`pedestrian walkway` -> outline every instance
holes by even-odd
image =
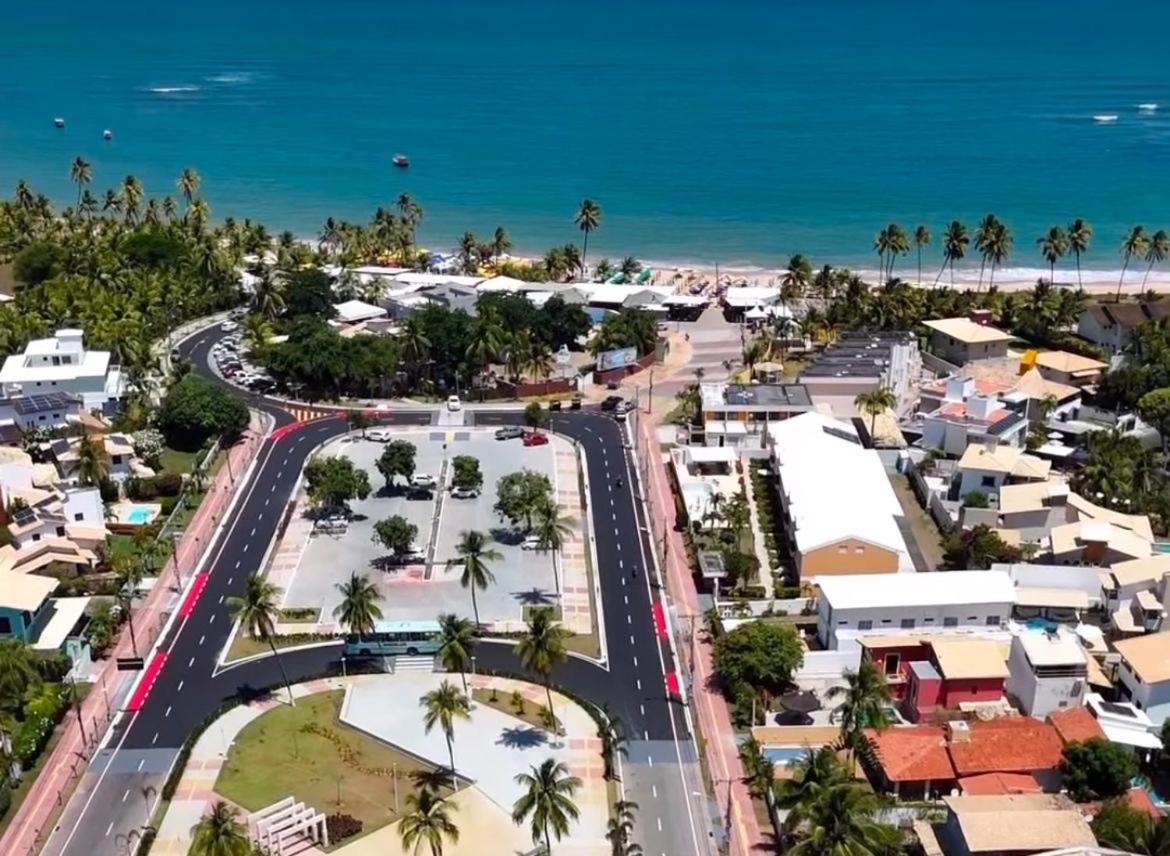
[[[584,635],[594,632],[595,625],[589,568],[590,559],[586,556],[589,546],[586,538],[587,526],[585,505],[582,497],[578,453],[576,446],[563,437],[555,436],[553,440],[554,448],[555,484],[556,500],[563,513],[573,520],[570,534],[564,539],[558,563],[562,589],[562,620],[565,627],[572,632]]]
[[[479,856],[490,841],[490,853],[528,852],[532,844],[527,824],[518,827],[510,821],[511,805],[521,792],[513,777],[552,757],[564,762],[583,783],[574,799],[581,813],[566,839],[552,848],[555,855],[601,856],[610,852],[604,838],[608,812],[607,785],[594,721],[585,711],[565,697],[553,693],[553,706],[566,734],[558,739],[486,704],[474,703],[470,721],[457,723],[455,753],[458,774],[474,782],[452,798],[461,841],[444,846],[445,856]],[[366,675],[314,681],[293,686],[294,698],[340,689],[347,691],[341,714],[343,721],[432,764],[445,767],[449,758],[441,729],[426,735],[417,699],[446,679],[459,680],[447,675],[408,673],[396,675]],[[196,742],[152,849],[153,856],[186,856],[195,825],[217,799],[215,785],[233,742],[245,726],[283,701],[275,697],[231,710],[208,727]],[[330,851],[348,856],[410,856],[400,844],[397,824],[391,824]],[[501,700],[518,691],[533,706],[545,704],[544,690],[539,686],[496,677],[468,676],[470,688],[496,689]],[[297,853],[313,852],[311,847]]]

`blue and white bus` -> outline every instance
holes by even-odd
[[[441,647],[439,622],[433,620],[417,621],[378,621],[372,634],[351,634],[346,638],[345,651],[346,656],[386,656],[407,655],[411,656],[437,653]]]

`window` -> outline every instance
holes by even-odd
[[[978,622],[978,616],[968,616],[966,620],[968,624],[973,624]]]
[[[66,532],[64,526],[58,526],[56,529],[57,537],[65,537]]]
[[[837,623],[838,626],[847,626],[848,624],[847,620],[839,620]]]
[[[837,550],[838,554],[846,554],[848,550],[848,546],[838,546]]]
[[[995,486],[995,480],[994,476],[982,476],[981,481],[981,486],[984,487],[990,488]]]
[[[868,619],[864,620],[859,620],[857,630],[871,630],[873,627],[873,621]]]
[[[51,361],[53,366],[59,366],[61,363],[61,358],[58,356],[52,356]]]
[[[1001,622],[1000,616],[992,615],[987,617],[986,622],[986,626],[999,626]]]
[[[900,626],[903,629],[913,629],[915,626],[915,619],[909,618],[911,619],[901,619]]]
[[[933,624],[935,620],[933,617],[926,617],[928,618],[924,618],[924,624]]]
[[[957,627],[959,622],[957,617],[944,617],[943,622],[943,627]]]
[[[859,555],[864,553],[865,552],[865,548],[861,546],[859,546],[854,548],[854,553]]]
[[[11,620],[7,617],[0,616],[0,635],[12,635],[12,629]]]
[[[883,625],[887,625],[891,623],[891,619],[886,618],[884,618],[880,620]]]
[[[31,539],[33,542],[37,542],[41,540],[41,534],[39,533],[33,533]]]
[[[84,514],[79,512],[74,514],[74,518],[75,522],[78,521],[82,521],[84,518]]]
[[[885,657],[883,669],[886,675],[894,675],[898,673],[900,664],[900,654],[890,654]]]

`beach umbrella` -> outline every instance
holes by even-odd
[[[792,691],[779,697],[778,702],[785,710],[794,713],[808,714],[821,708],[821,703],[813,692],[799,691]]]

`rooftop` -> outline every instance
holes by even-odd
[[[1037,354],[1035,358],[1035,364],[1056,371],[1068,374],[1091,374],[1100,372],[1108,368],[1107,364],[1098,360],[1065,351],[1045,351]]]
[[[1110,572],[1117,585],[1122,586],[1145,583],[1154,583],[1162,579],[1165,574],[1170,573],[1170,554],[1160,553],[1155,555],[1116,563],[1111,567]]]
[[[33,574],[9,572],[0,572],[0,606],[15,610],[36,612],[57,587],[58,582],[55,578]]]
[[[1083,549],[1089,544],[1105,543],[1110,550],[1125,556],[1136,558],[1150,556],[1152,549],[1151,541],[1131,531],[1109,522],[1089,519],[1069,523],[1052,528],[1047,537],[1046,545],[1054,556],[1076,552]]]
[[[986,443],[973,443],[968,445],[958,463],[959,468],[1001,473],[1031,479],[1047,479],[1051,469],[1051,463],[1027,453],[1017,447]],[[1002,510],[1002,493],[1009,485],[1000,489]]]
[[[912,727],[891,727],[879,731],[867,729],[866,734],[873,748],[887,780],[891,782],[945,781],[956,778],[946,746],[947,740],[944,728],[933,726],[916,726]]]
[[[83,616],[91,599],[87,597],[70,597],[68,598],[53,598],[50,603],[50,616],[47,621],[41,628],[32,646],[35,650],[48,651],[57,651],[73,633],[74,629]]]
[[[1156,683],[1170,680],[1170,632],[1162,632],[1143,636],[1116,641],[1113,646],[1119,652],[1135,674],[1145,683]]]
[[[703,383],[701,388],[704,407],[732,406],[785,407],[811,408],[812,403],[806,388],[800,384],[755,384],[747,385],[739,384]]]
[[[1079,706],[1055,711],[1049,714],[1046,721],[1054,727],[1064,743],[1081,742],[1096,738],[1102,738],[1106,736],[1093,713],[1087,707]]]
[[[959,784],[964,796],[983,796],[1040,793],[1044,790],[1041,785],[1032,774],[1008,773],[986,773],[959,779]]]
[[[1028,717],[1002,717],[986,722],[977,721],[969,723],[970,737],[966,742],[952,742],[949,747],[951,760],[958,775],[963,776],[991,772],[1027,772],[1057,769],[1061,763],[1063,755],[1063,742],[1053,726]]]
[[[979,604],[1012,604],[1015,599],[1015,588],[1007,572],[977,570],[893,575],[844,575],[818,578],[821,594],[835,609],[884,608],[916,606]]]
[[[996,641],[988,639],[955,639],[935,638],[931,643],[932,651],[944,677],[950,680],[984,678],[1007,678],[1009,673],[1002,650]]]
[[[966,344],[972,344],[1010,341],[1011,335],[994,327],[977,323],[965,317],[956,317],[944,319],[930,320],[923,322],[925,326]]]
[[[1076,635],[1068,631],[1060,631],[1053,633],[1042,631],[1025,630],[1015,637],[1021,646],[1029,662],[1034,666],[1073,666],[1085,664],[1087,655],[1084,647]]]
[[[1018,794],[1014,795],[944,797],[945,802],[960,830],[969,853],[1008,851],[1013,852],[1034,852],[1080,846],[1096,847],[1096,841],[1088,822],[1066,798],[1047,794]]]

